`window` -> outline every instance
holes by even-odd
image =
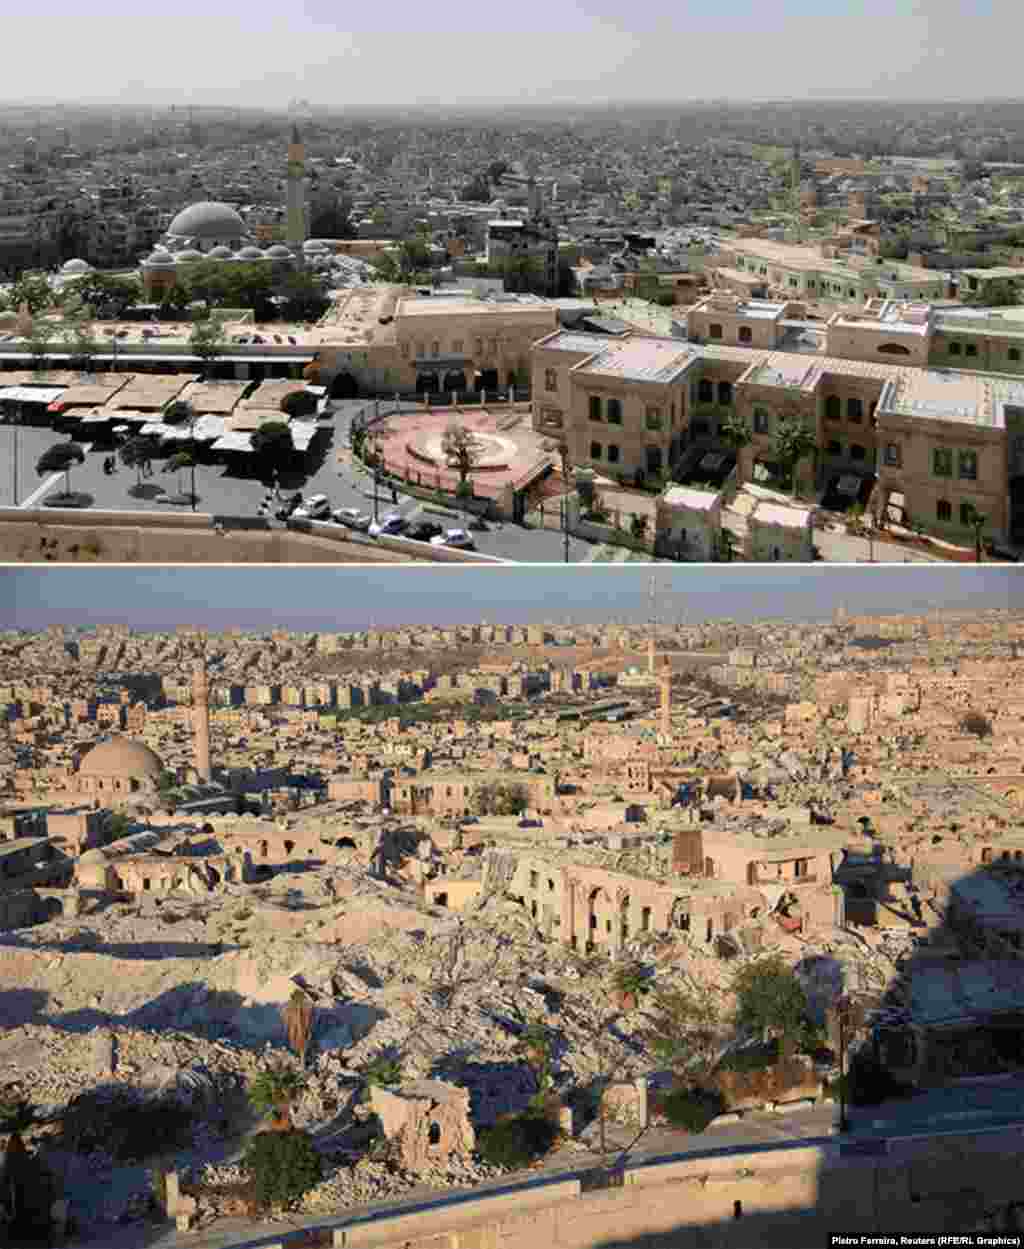
[[[974,524],[975,511],[974,504],[968,503],[960,503],[959,513],[960,525],[967,526]]]
[[[608,400],[607,409],[607,418],[609,423],[622,425],[622,405],[621,400],[613,398]]]
[[[607,458],[610,463],[618,463],[620,458],[620,447],[616,444],[609,444],[607,450]]]
[[[545,389],[548,391],[557,391],[558,385],[557,370],[549,368],[545,370]]]
[[[531,889],[536,889],[538,886],[538,872],[534,870],[531,870],[529,876]]]
[[[958,477],[962,480],[977,480],[977,453],[968,450],[958,452]]]
[[[657,407],[647,406],[645,414],[647,430],[661,430],[662,426],[662,418],[661,409]]]
[[[672,428],[676,427],[675,426],[676,420],[676,406],[674,401],[670,406],[670,420]]]
[[[939,500],[937,504],[937,519],[940,521],[950,521],[952,516],[952,506],[950,502],[946,500]]]
[[[717,323],[710,323],[708,330],[709,338],[722,339],[723,332],[722,325]]]
[[[431,343],[431,352],[432,356],[437,357],[440,353],[440,342],[436,340]]]
[[[910,350],[903,344],[889,343],[878,347],[879,353],[906,356],[910,354]]]
[[[602,458],[603,450],[602,444],[593,441],[590,445],[590,458],[598,460]]]
[[[848,296],[852,297],[856,297],[856,292],[855,288],[848,288]]]
[[[479,356],[483,354],[483,339],[478,337],[475,341],[475,353]]]
[[[1021,358],[1021,353],[1019,348],[1013,347],[1008,348],[1008,360],[1012,362],[1019,362]]]
[[[829,420],[839,420],[841,416],[841,401],[838,395],[828,395],[825,401],[825,417]]]
[[[562,414],[559,410],[555,409],[546,408],[542,410],[542,422],[544,426],[558,429],[562,428],[563,421]]]
[[[866,448],[859,444],[851,444],[850,449],[850,458],[855,461],[864,461],[866,458]]]
[[[708,422],[704,420],[695,420],[692,424],[692,431],[694,436],[707,436],[710,432],[710,426]]]
[[[400,350],[402,357],[407,359],[409,355],[409,345],[407,342],[403,342],[400,347]]]
[[[590,396],[589,401],[589,420],[598,422],[602,421],[602,403],[599,396]]]
[[[739,328],[738,337],[740,343],[750,343],[752,340],[752,329],[748,326],[742,326]]]
[[[760,408],[754,410],[753,419],[753,426],[754,432],[764,434],[769,432],[769,414]]]
[[[731,405],[732,401],[732,384],[726,381],[718,383],[718,401],[720,405],[727,406]]]
[[[416,355],[419,357],[424,357],[426,354],[426,348],[425,343],[421,342],[416,342]]]
[[[960,355],[962,350],[961,344],[958,342],[950,342],[948,346],[948,353],[951,355]]]
[[[660,448],[654,447],[648,447],[646,450],[647,472],[656,473],[660,471],[662,467],[662,452]]]
[[[863,408],[862,401],[858,398],[851,398],[847,399],[847,416],[850,421],[854,423],[860,423],[863,417]]]
[[[977,357],[977,344],[966,344],[964,353],[966,357]]]
[[[890,466],[901,467],[901,448],[899,444],[890,443],[885,445],[884,458],[885,464]]]
[[[710,380],[702,379],[698,384],[698,392],[697,397],[699,403],[709,403],[713,402],[714,396],[713,384]]]
[[[453,340],[452,349],[454,354],[463,354],[464,343],[463,340]]]
[[[809,290],[814,290],[816,286],[816,282],[812,279],[808,279],[806,285]]]
[[[837,457],[842,454],[842,450],[841,443],[836,440],[832,440],[827,443],[826,450],[827,455]]]
[[[941,477],[951,477],[953,470],[953,454],[951,450],[942,448],[935,448],[932,455],[933,475]]]

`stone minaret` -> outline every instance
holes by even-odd
[[[298,253],[300,260],[302,246],[306,239],[306,228],[304,194],[305,164],[305,148],[297,126],[293,124],[288,150],[287,187],[286,207],[287,211],[286,237],[287,245]]]
[[[669,656],[664,655],[661,663],[659,676],[660,698],[660,732],[667,737],[671,735],[671,697],[672,665]]]
[[[194,667],[192,683],[194,749],[194,765],[201,781],[209,782],[212,777],[210,758],[209,719],[209,683],[204,662],[199,662]]]
[[[653,634],[648,638],[647,647],[648,674],[653,677],[656,673],[656,643]]]

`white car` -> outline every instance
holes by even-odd
[[[431,539],[431,545],[438,546],[447,546],[462,549],[474,549],[474,542],[472,537],[465,529],[453,528]]]
[[[318,494],[310,497],[297,509],[292,514],[292,519],[325,519],[330,517],[331,512],[330,503],[326,495]]]
[[[370,527],[372,522],[370,516],[361,512],[356,508],[341,508],[333,512],[333,520],[337,523],[365,533]]]

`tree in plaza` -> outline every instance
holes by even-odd
[[[478,462],[483,452],[483,445],[469,429],[453,421],[445,430],[442,436],[442,451],[448,463],[457,469],[461,483],[466,483],[472,470]]]
[[[118,454],[122,464],[130,468],[135,467],[138,473],[137,488],[142,486],[142,470],[158,453],[158,445],[151,437],[136,435],[124,443],[119,449]]]
[[[72,442],[55,444],[42,454],[37,462],[36,471],[40,476],[54,472],[65,472],[65,497],[70,496],[70,471],[72,466],[83,463],[85,458],[85,451],[78,443]]]
[[[194,406],[189,400],[179,398],[170,401],[164,408],[162,414],[164,424],[187,424],[190,428],[198,418]]]
[[[91,372],[94,359],[100,348],[100,344],[94,335],[92,322],[88,315],[78,315],[72,318],[66,318],[63,327],[63,339],[71,358],[71,367],[82,372]]]
[[[257,428],[250,436],[251,443],[254,454],[264,467],[276,470],[282,462],[286,462],[293,455],[294,447],[291,431],[285,421],[268,421]]]
[[[772,438],[772,448],[774,457],[784,476],[790,483],[790,489],[795,494],[796,485],[795,476],[796,467],[802,459],[816,451],[817,443],[814,431],[808,428],[800,411],[793,405],[783,412],[776,424]]]
[[[37,316],[32,318],[31,327],[26,337],[26,343],[32,358],[33,368],[37,373],[46,368],[46,359],[50,346],[59,331],[55,323]]]
[[[288,392],[280,401],[280,410],[289,418],[302,418],[316,415],[318,408],[317,396],[303,388]]]
[[[740,1026],[762,1034],[764,1041],[774,1037],[779,1041],[780,1055],[785,1058],[790,1055],[806,1029],[808,1012],[808,1002],[804,991],[794,972],[779,955],[770,955],[748,963],[735,974],[732,986],[737,1002],[736,1021]]]
[[[192,498],[195,498],[195,472],[196,462],[195,457],[191,451],[183,449],[174,453],[166,462],[166,467],[171,471],[179,473],[188,469],[192,469]],[[184,494],[181,481],[179,476],[178,486],[180,494]]]
[[[204,373],[211,368],[216,359],[223,353],[226,343],[226,339],[222,324],[212,317],[204,321],[196,322],[189,337],[189,349],[202,360]]]

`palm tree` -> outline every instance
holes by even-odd
[[[251,1083],[248,1090],[250,1100],[256,1110],[271,1120],[272,1130],[287,1131],[292,1130],[292,1106],[306,1088],[307,1081],[298,1071],[282,1063],[275,1066],[269,1066],[257,1075]]]
[[[737,463],[737,486],[743,484],[740,466],[741,458],[741,452],[753,442],[753,432],[750,425],[738,414],[731,411],[720,424],[719,433],[720,440],[735,452]]]
[[[967,517],[968,524],[974,529],[975,539],[976,562],[982,562],[982,533],[988,522],[987,516],[980,513],[973,505],[969,505]]]
[[[796,467],[802,459],[816,451],[817,443],[814,433],[806,427],[802,417],[797,411],[782,416],[776,426],[773,437],[773,453],[785,476],[789,479],[791,491],[795,497],[796,487]]]
[[[36,470],[39,475],[55,472],[65,472],[65,489],[63,497],[68,499],[71,495],[70,484],[70,470],[73,465],[84,463],[85,451],[78,443],[72,442],[56,444],[43,453],[37,462]]]

